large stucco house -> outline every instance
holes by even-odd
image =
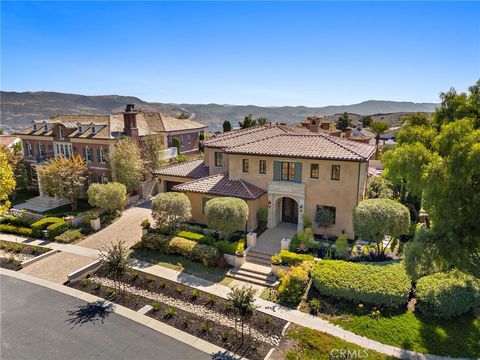
[[[133,104],[126,105],[125,111],[108,115],[58,115],[46,120],[33,121],[31,126],[18,132],[17,136],[21,139],[24,157],[29,166],[30,181],[32,185],[38,186],[42,196],[42,191],[37,174],[38,168],[45,165],[47,159],[61,154],[68,156],[75,154],[79,154],[85,158],[92,175],[90,181],[95,182],[105,182],[111,175],[107,163],[108,153],[120,137],[129,137],[140,144],[146,136],[157,134],[163,137],[163,142],[166,148],[160,156],[166,159],[177,156],[177,148],[172,146],[173,139],[178,138],[180,145],[180,153],[187,155],[198,153],[200,136],[207,126],[187,119],[180,119],[156,112],[144,112],[140,110],[136,110]]]
[[[223,133],[203,142],[205,149],[205,158],[172,165],[156,170],[160,191],[183,191],[190,199],[192,206],[192,221],[198,223],[206,223],[204,208],[207,201],[212,198],[222,196],[231,196],[244,199],[249,207],[249,217],[246,230],[254,230],[258,225],[256,217],[257,210],[261,207],[268,209],[268,222],[267,227],[272,228],[282,222],[295,223],[300,231],[303,227],[303,214],[313,220],[318,207],[327,207],[334,213],[335,223],[326,229],[320,229],[314,225],[314,233],[337,235],[344,233],[349,237],[353,238],[352,210],[364,196],[368,172],[368,164],[375,152],[375,147],[368,144],[344,139],[320,132],[278,124],[269,124],[264,126],[260,126]]]

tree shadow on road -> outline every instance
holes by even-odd
[[[105,319],[113,312],[114,308],[114,304],[103,300],[97,300],[97,301],[85,304],[86,305],[77,306],[76,310],[67,311],[69,317],[65,321],[72,325],[72,329],[76,326],[81,326],[88,323],[95,324],[98,320],[103,324]]]

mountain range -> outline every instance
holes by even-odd
[[[252,105],[193,104],[177,104],[154,102],[147,102],[132,96],[105,95],[91,96],[53,92],[18,92],[0,91],[0,123],[2,127],[16,129],[26,126],[33,120],[41,120],[57,114],[108,114],[124,110],[126,104],[132,103],[144,111],[157,111],[176,116],[184,112],[189,114],[196,121],[207,124],[213,130],[219,130],[224,120],[229,120],[235,127],[246,115],[251,114],[255,117],[265,117],[271,121],[289,123],[296,123],[300,122],[310,115],[325,116],[334,120],[337,115],[345,112],[352,114],[354,124],[363,115],[374,115],[375,120],[380,119],[393,125],[406,113],[413,112],[433,112],[438,104],[432,103],[422,103],[372,100],[350,105],[335,105],[320,107],[294,106],[264,107]]]

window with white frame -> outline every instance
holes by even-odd
[[[40,157],[44,157],[45,155],[45,145],[40,143],[38,145],[39,155]]]
[[[87,145],[84,149],[84,155],[86,162],[92,162],[92,151]]]
[[[32,144],[29,142],[27,142],[27,154],[28,156],[32,156],[33,154]]]
[[[64,139],[64,134],[62,126],[59,126],[59,139]]]
[[[105,151],[103,147],[102,147],[98,149],[98,158],[99,162],[103,164],[104,163],[106,163],[106,155]]]
[[[187,143],[190,144],[191,144],[191,135],[189,134],[187,134]]]

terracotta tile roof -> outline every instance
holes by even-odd
[[[203,159],[198,159],[170,165],[165,167],[152,171],[153,174],[160,175],[164,175],[180,177],[184,177],[196,179],[208,176],[209,172],[209,168],[206,165]]]
[[[370,158],[375,151],[375,147],[367,144],[346,140],[320,133],[300,134],[281,134],[250,142],[242,145],[234,146],[225,149],[225,153],[240,154],[261,155],[285,157],[311,158],[324,159],[349,160],[365,160]]]
[[[222,173],[206,177],[174,186],[172,189],[176,191],[185,192],[189,192],[206,194],[224,196],[228,196],[251,200],[259,198],[262,195],[267,191],[242,180],[231,180],[227,172]]]
[[[20,139],[16,136],[6,135],[0,135],[0,145],[2,145],[7,146],[7,147],[13,143],[18,139]]]
[[[304,134],[306,135],[311,134],[310,131],[300,128],[277,124],[273,124],[274,125],[257,126],[249,128],[236,130],[220,134],[210,139],[203,142],[203,145],[207,147],[222,148],[227,148],[257,141],[283,134]]]

